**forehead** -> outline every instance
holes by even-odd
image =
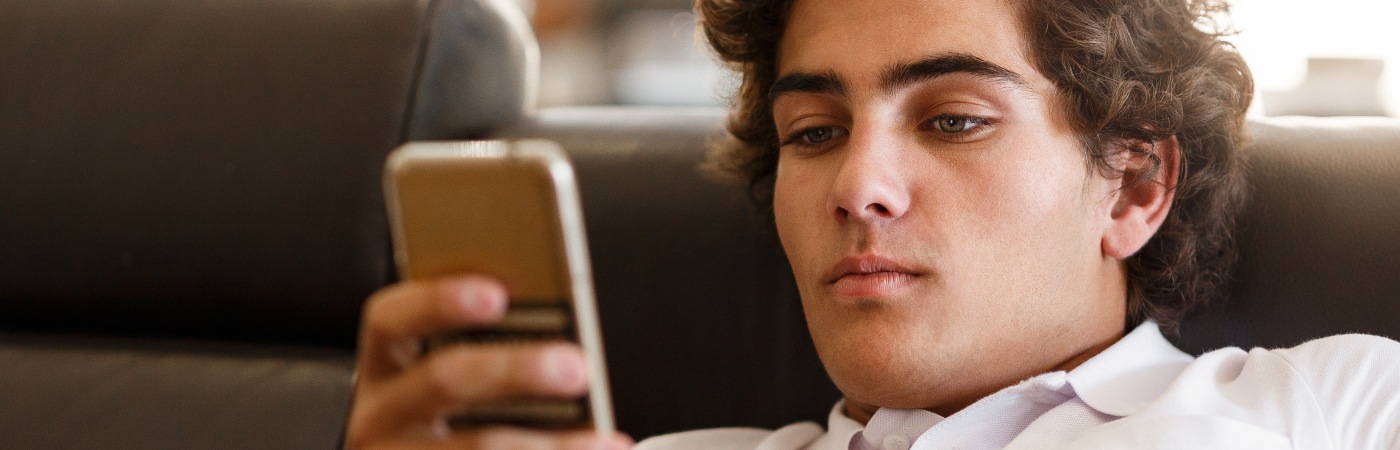
[[[1033,67],[1025,56],[1028,47],[1019,16],[1011,0],[970,1],[962,0],[796,0],[792,7],[779,49],[778,68],[780,76],[796,72],[824,73],[834,72],[856,85],[875,82],[881,73],[894,65],[924,59],[935,55],[953,53],[972,55],[1017,73],[1037,87],[1048,83]]]

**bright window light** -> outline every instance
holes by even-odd
[[[1262,101],[1268,101],[1270,92],[1292,91],[1305,85],[1309,58],[1373,59],[1385,62],[1377,94],[1379,101],[1391,116],[1400,115],[1400,23],[1400,3],[1393,0],[1333,0],[1326,2],[1295,0],[1232,0],[1232,21],[1241,34],[1232,39],[1252,68]],[[1253,114],[1262,113],[1257,102]]]

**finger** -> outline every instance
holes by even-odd
[[[442,442],[442,448],[458,448],[537,450],[621,450],[630,449],[633,444],[632,440],[624,434],[620,433],[604,436],[590,430],[581,430],[549,432],[510,427],[489,427],[459,433],[447,442]]]
[[[383,445],[350,445],[349,449],[396,450],[400,449],[431,450],[461,449],[552,450],[624,450],[632,448],[634,441],[622,432],[604,436],[590,430],[558,431],[549,432],[509,427],[488,427],[461,432],[444,439],[419,440]]]
[[[445,347],[430,354],[419,364],[356,400],[364,422],[411,432],[412,429],[441,423],[452,411],[459,411],[472,404],[523,396],[570,398],[580,396],[586,392],[587,384],[584,359],[580,348],[566,343],[545,344],[463,345]]]
[[[478,325],[488,325],[501,319],[508,301],[504,287],[494,280],[478,275],[428,281],[412,281],[397,284],[374,294],[366,304],[361,337],[361,380],[371,382],[405,367],[417,358],[423,335]]]
[[[507,292],[502,284],[490,278],[476,275],[399,283],[373,295],[366,307],[366,330],[374,335],[389,338],[418,337],[465,326],[490,324],[500,319],[507,305]]]
[[[502,426],[495,426],[462,431],[442,437],[412,438],[393,443],[376,443],[353,440],[347,442],[346,448],[352,450],[387,450],[488,449],[606,450],[629,450],[635,445],[635,441],[625,433],[615,432],[610,435],[602,435],[590,430],[544,431]]]

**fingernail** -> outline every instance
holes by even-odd
[[[558,348],[551,351],[546,357],[546,376],[551,384],[560,389],[573,391],[583,385],[583,360],[574,352],[566,348]]]
[[[458,299],[458,305],[472,316],[483,316],[494,317],[499,315],[504,310],[506,302],[505,293],[494,286],[486,286],[474,288],[465,288],[461,290]]]

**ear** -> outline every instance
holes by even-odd
[[[1102,249],[1105,255],[1120,260],[1125,259],[1140,250],[1163,224],[1171,208],[1179,175],[1180,153],[1177,137],[1172,137],[1147,143],[1139,143],[1137,149],[1123,151],[1116,158],[1116,167],[1123,175],[1114,181],[1117,186],[1116,199],[1110,213],[1110,223],[1104,231]],[[1154,173],[1153,155],[1160,162]]]

